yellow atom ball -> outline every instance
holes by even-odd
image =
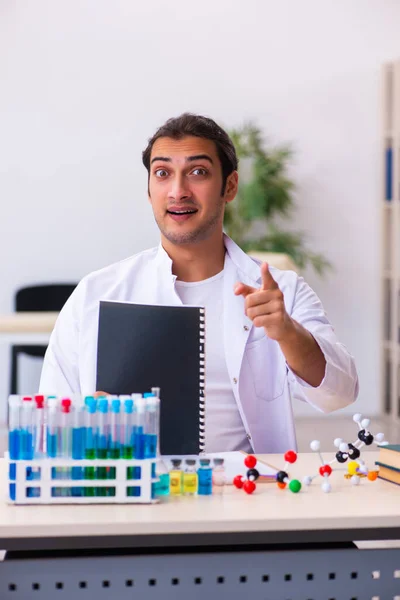
[[[359,466],[357,462],[355,461],[350,461],[348,464],[348,473],[352,475],[356,475],[357,474],[357,470]]]

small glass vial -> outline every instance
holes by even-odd
[[[185,471],[183,474],[183,491],[184,495],[195,495],[198,490],[198,476],[196,470],[196,459],[186,459],[185,464],[186,466]]]
[[[200,467],[198,470],[198,495],[212,495],[212,469],[210,465],[210,459],[200,459]]]
[[[175,496],[180,496],[182,493],[182,475],[183,475],[181,467],[181,459],[172,459],[172,468],[169,474],[170,478],[170,495]]]
[[[156,474],[159,480],[155,485],[155,496],[168,496],[170,493],[170,474],[163,460],[161,458],[157,460],[156,469]]]
[[[222,494],[224,490],[225,480],[225,473],[224,458],[217,458],[213,459],[213,465],[214,465],[212,477],[213,489],[213,493]]]

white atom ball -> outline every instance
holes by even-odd
[[[340,444],[339,449],[342,452],[347,452],[349,448],[348,449],[348,444],[344,442]]]
[[[343,442],[342,438],[336,438],[334,441],[334,446],[338,448],[339,448],[341,443]]]
[[[379,433],[375,435],[375,441],[379,443],[383,441],[384,439],[384,433]]]
[[[310,448],[314,451],[319,451],[320,449],[320,441],[318,440],[313,440],[310,444]]]
[[[357,423],[359,423],[361,421],[362,417],[363,416],[359,413],[356,413],[353,417],[353,421]]]
[[[359,464],[359,469],[358,469],[360,473],[367,474],[368,472],[368,467],[364,464]]]
[[[367,428],[368,427],[370,423],[370,419],[363,419],[361,422],[361,426],[364,428]]]
[[[310,476],[305,476],[302,481],[303,483],[303,485],[308,486],[312,483],[312,477]]]
[[[322,484],[321,488],[324,493],[328,493],[331,492],[332,486],[331,488],[331,484],[327,481]]]
[[[357,484],[358,486],[360,482],[360,478],[357,475],[353,475],[351,478],[351,483],[356,486]]]

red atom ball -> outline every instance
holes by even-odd
[[[326,474],[329,476],[330,476],[332,472],[332,467],[331,469],[330,465],[326,464],[326,465],[321,466],[319,470],[320,475],[323,476]]]
[[[233,479],[233,483],[236,488],[240,489],[242,488],[244,484],[242,475],[238,475]]]
[[[249,468],[250,469],[255,467],[257,463],[257,461],[256,457],[252,455],[249,455],[245,457],[244,462],[245,466]]]
[[[287,484],[283,482],[277,482],[278,487],[281,489],[285,489]]]
[[[295,463],[297,459],[297,453],[291,450],[288,450],[284,455],[284,457],[285,461],[291,463]]]
[[[252,494],[256,488],[256,484],[252,481],[250,480],[246,480],[243,486],[244,491],[248,494]]]

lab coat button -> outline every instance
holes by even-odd
[[[236,385],[237,383],[237,378],[235,377],[234,376],[233,381]]]
[[[250,328],[246,325],[244,325],[243,329],[245,330],[243,331],[248,331],[249,329]]]

